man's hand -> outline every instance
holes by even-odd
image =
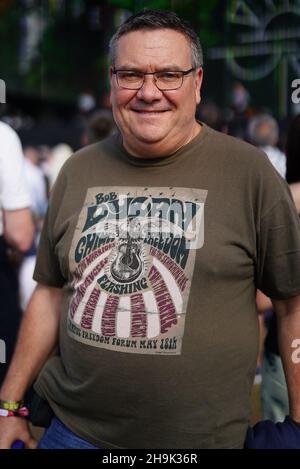
[[[14,441],[19,440],[23,441],[26,449],[35,449],[37,445],[36,440],[32,436],[29,429],[28,423],[25,419],[18,417],[0,417],[0,449],[10,449]]]

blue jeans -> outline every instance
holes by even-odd
[[[37,449],[100,449],[76,435],[70,430],[56,417],[54,417],[51,422],[50,426],[46,430],[38,445]]]

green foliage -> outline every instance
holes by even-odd
[[[20,24],[21,16],[20,8],[15,3],[12,7],[7,9],[4,14],[0,18],[0,54],[1,74],[0,78],[5,80],[7,84],[13,87],[17,87],[17,80],[19,60],[20,42],[20,28],[15,26]]]
[[[200,37],[205,47],[211,47],[221,42],[222,36],[220,31],[216,28],[215,21],[216,12],[220,9],[221,4],[220,0],[212,0],[208,1],[200,0],[130,0],[108,0],[108,4],[116,7],[126,9],[134,13],[139,11],[146,7],[158,9],[166,9],[173,10],[186,19],[194,26]]]
[[[62,2],[63,8],[51,8],[52,2],[44,0],[41,7],[40,2],[34,3],[31,8],[41,13],[47,24],[38,47],[37,56],[30,62],[28,70],[24,73],[20,73],[21,41],[24,46],[23,32],[21,28],[22,19],[28,10],[22,2],[13,2],[0,19],[0,41],[3,46],[0,48],[1,78],[6,81],[9,89],[30,95],[40,95],[44,97],[64,99],[74,99],[83,89],[88,88],[94,91],[96,96],[108,90],[108,83],[106,73],[107,56],[103,46],[113,32],[114,18],[117,11],[124,9],[133,13],[139,11],[145,7],[168,9],[175,11],[190,21],[198,33],[205,49],[219,43],[222,38],[221,33],[216,26],[215,21],[216,13],[220,6],[220,0],[212,0],[208,2],[203,0],[106,0],[99,2],[102,29],[93,31],[89,25],[89,17],[87,4],[82,3],[83,7],[80,16],[71,14],[70,8],[71,2]]]
[[[136,0],[108,0],[108,4],[116,7],[121,8],[127,9],[133,12],[137,12],[142,9],[148,7],[148,8],[152,8],[167,9],[172,7],[172,0]]]
[[[181,16],[188,20],[196,30],[205,49],[214,46],[222,41],[222,37],[221,33],[216,26],[216,15],[220,7],[220,0],[210,0],[209,2],[201,0],[190,0],[185,2],[177,1],[173,2],[175,11]]]

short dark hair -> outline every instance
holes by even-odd
[[[145,9],[140,12],[128,18],[118,29],[111,39],[109,45],[110,51],[111,63],[114,64],[116,53],[116,46],[119,39],[124,35],[130,32],[145,29],[151,30],[160,29],[171,29],[180,32],[186,37],[190,44],[191,48],[192,67],[197,68],[203,65],[203,55],[200,41],[196,33],[188,21],[179,17],[175,12],[171,11],[156,9]]]

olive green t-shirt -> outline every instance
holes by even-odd
[[[62,170],[53,191],[42,235],[34,278],[41,284],[65,288],[60,327],[59,354],[48,360],[36,383],[36,390],[48,400],[56,415],[77,435],[102,448],[242,448],[249,420],[251,388],[255,371],[258,345],[258,325],[255,297],[256,287],[274,299],[284,299],[300,294],[300,238],[299,222],[287,185],[273,169],[264,154],[247,144],[203,126],[199,136],[172,155],[157,159],[132,158],[124,149],[119,135],[81,150],[71,157]]]

